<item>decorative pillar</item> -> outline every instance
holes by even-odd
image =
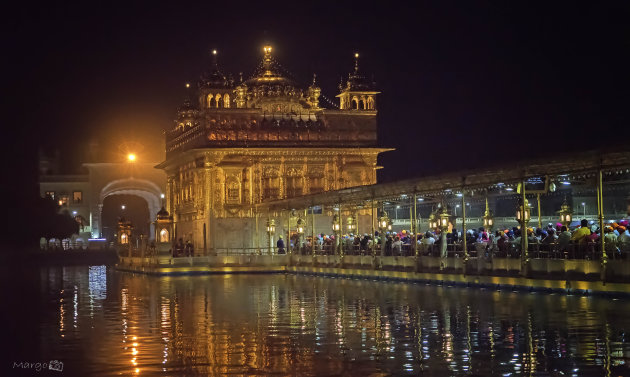
[[[437,217],[438,225],[441,231],[440,263],[440,270],[442,270],[446,267],[447,251],[447,234],[450,215],[449,215],[445,205],[443,203],[438,211]]]
[[[525,185],[525,179],[521,183],[521,205],[519,210],[517,213],[517,220],[519,220],[521,225],[521,275],[525,277],[529,276],[529,263],[527,226],[530,219],[530,211],[528,207],[528,203],[526,198]]]
[[[314,207],[311,207],[311,227],[312,243],[311,241],[312,248],[311,252],[313,257],[314,258],[315,258],[316,252],[315,243],[315,222],[314,211]],[[314,259],[313,259],[313,263],[315,263],[315,259]]]
[[[466,275],[467,273],[467,264],[469,260],[469,256],[467,248],[466,231],[466,210],[465,193],[462,189],[461,203],[462,211],[462,233],[463,231],[462,238],[463,236],[462,244],[464,257],[463,260],[463,274]],[[477,263],[483,259],[477,256]]]
[[[418,254],[417,239],[417,235],[418,231],[417,226],[417,197],[416,193],[414,193],[413,198],[413,205],[412,226],[410,231],[412,232],[412,239],[414,243],[413,248],[413,252],[416,259],[420,256]],[[416,262],[416,267],[417,265],[417,260]]]
[[[604,219],[603,196],[603,176],[602,171],[600,168],[598,171],[597,184],[597,190],[598,216],[600,231],[600,238],[601,256],[600,263],[601,267],[600,274],[600,278],[605,284],[607,275],[607,268],[608,258],[605,247],[604,226]]]
[[[537,193],[537,205],[538,223],[538,229],[542,229],[541,209],[540,193]]]
[[[255,243],[256,251],[258,255],[262,255],[261,254],[259,235],[259,215],[256,207],[254,208],[255,226]]]
[[[268,238],[268,254],[272,256],[273,244],[274,240],[273,237],[275,233],[275,220],[270,218],[267,219],[266,230]]]

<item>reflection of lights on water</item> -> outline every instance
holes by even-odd
[[[122,288],[124,289],[121,289],[121,310],[123,311],[123,315],[127,310],[128,302],[128,291],[126,288]]]
[[[64,301],[63,297],[59,299],[60,305],[60,311],[59,328],[61,335],[61,337],[65,337],[63,333],[65,328],[64,318],[65,314]],[[61,292],[63,295],[63,290]]]
[[[88,271],[89,285],[88,284],[89,290],[90,298],[96,300],[102,300],[106,299],[107,283],[106,266],[90,266]]]
[[[74,328],[77,328],[78,318],[78,288],[75,284],[74,288],[73,305],[74,310],[73,315],[73,320]]]

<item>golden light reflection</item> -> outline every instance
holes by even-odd
[[[127,157],[130,162],[134,162],[136,159],[136,155],[133,153],[129,153]]]

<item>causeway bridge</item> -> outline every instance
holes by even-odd
[[[173,237],[159,238],[156,246],[133,248],[131,243],[118,245],[120,258],[117,268],[125,271],[161,275],[180,275],[266,272],[328,275],[355,278],[384,279],[504,289],[591,294],[630,295],[630,244],[625,243],[626,225],[629,214],[630,151],[607,151],[532,161],[508,167],[489,168],[359,187],[255,204],[252,209],[255,232],[249,246],[215,249],[184,255],[177,252]],[[566,226],[570,238],[582,228],[588,228],[589,237],[563,242],[562,237],[544,241],[554,231],[561,231]],[[156,225],[156,233],[168,226],[168,217]],[[498,239],[507,237],[507,241],[497,247]]]

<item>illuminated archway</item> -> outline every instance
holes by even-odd
[[[128,178],[113,181],[103,187],[99,195],[99,224],[102,224],[102,209],[105,198],[115,195],[130,195],[137,196],[145,200],[148,206],[150,227],[148,233],[149,239],[155,238],[155,231],[153,223],[162,205],[161,200],[161,190],[156,184],[150,181],[141,179]]]

